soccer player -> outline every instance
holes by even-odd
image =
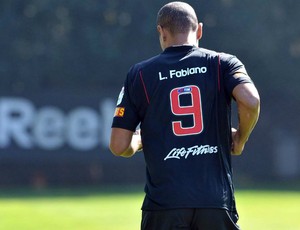
[[[234,56],[197,47],[202,35],[202,23],[199,23],[194,9],[188,4],[181,2],[171,2],[162,7],[158,12],[157,21],[157,27],[160,42],[163,53],[134,65],[129,71],[118,100],[112,126],[110,149],[115,156],[130,157],[140,150],[143,150],[146,164],[146,174],[145,197],[142,207],[142,217],[141,230],[168,230],[183,229],[220,230],[239,229],[237,224],[238,216],[235,203],[231,164],[231,155],[240,155],[258,119],[260,103],[259,95],[243,64]],[[236,129],[231,127],[231,102],[233,98],[237,104],[239,124]],[[141,128],[136,130],[139,123]]]

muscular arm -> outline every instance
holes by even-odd
[[[241,154],[248,139],[251,133],[257,122],[259,116],[260,106],[260,98],[257,90],[254,85],[249,83],[244,83],[246,84],[241,84],[236,86],[233,91],[233,95],[236,100],[238,112],[238,119],[239,121],[237,130],[233,129],[232,136],[233,140],[232,147],[232,155],[239,155]]]
[[[141,136],[139,131],[135,132],[135,133],[131,131],[125,129],[119,128],[112,128],[111,134],[110,145],[110,149],[113,154],[117,156],[128,157],[130,157],[134,155],[138,150],[142,149]]]

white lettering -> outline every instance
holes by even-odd
[[[94,110],[87,108],[80,108],[71,112],[69,116],[67,132],[68,141],[70,145],[76,149],[81,150],[87,150],[92,148],[96,146],[98,142],[98,119],[99,119],[97,114]]]
[[[185,69],[177,70],[169,70],[169,79],[185,77],[192,75],[199,74],[203,74],[207,72],[207,67],[203,66],[204,67],[194,67]],[[168,79],[167,77],[163,77],[161,72],[159,72],[159,80],[164,80]]]
[[[183,148],[173,148],[164,159],[165,161],[169,159],[180,159],[182,158],[187,159],[190,155],[195,156],[209,154],[217,153],[218,152],[218,148],[217,146],[203,145],[197,146],[199,145],[195,145],[186,149],[187,148],[181,147]]]
[[[100,145],[105,148],[108,146],[110,137],[110,130],[115,108],[115,103],[113,99],[104,99],[99,106],[99,111],[86,107],[78,107],[66,113],[60,108],[52,106],[47,106],[36,109],[31,101],[23,98],[3,97],[0,100],[0,148],[8,148],[14,144],[19,147],[25,149],[40,148],[46,150],[53,150],[61,148],[67,144],[73,149],[81,151],[91,150]]]
[[[159,72],[159,80],[166,80],[167,78],[168,77],[163,77],[161,72]]]
[[[31,148],[33,144],[31,136],[28,133],[31,127],[33,120],[34,109],[32,103],[26,99],[16,98],[2,98],[0,101],[0,147],[6,147],[10,145],[12,140],[14,140],[16,144],[23,148]]]
[[[111,126],[114,114],[115,108],[114,101],[111,99],[105,99],[100,105],[100,110],[103,119],[100,121],[99,122],[99,130],[101,130],[102,136],[100,136],[100,139],[103,146],[107,146],[110,140],[110,138]]]
[[[65,117],[62,111],[57,108],[48,106],[43,108],[36,114],[33,131],[33,136],[37,145],[41,148],[48,150],[58,149],[63,146],[64,142]]]

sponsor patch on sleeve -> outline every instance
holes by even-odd
[[[116,107],[114,117],[123,117],[125,112],[125,108],[123,107]]]

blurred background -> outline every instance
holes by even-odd
[[[7,188],[25,186],[36,188],[45,188],[59,186],[104,186],[118,184],[139,184],[144,182],[145,167],[142,154],[138,154],[131,159],[123,159],[112,156],[108,149],[111,122],[117,97],[129,68],[135,63],[161,52],[156,31],[156,12],[168,1],[156,0],[147,1],[95,0],[1,0],[0,6],[0,188]],[[234,175],[238,187],[270,183],[299,182],[300,178],[299,130],[300,90],[300,2],[295,0],[212,0],[190,0],[186,2],[194,6],[199,18],[204,24],[204,34],[200,43],[201,47],[234,54],[242,60],[260,92],[262,108],[259,122],[248,143],[243,155],[233,159]]]

